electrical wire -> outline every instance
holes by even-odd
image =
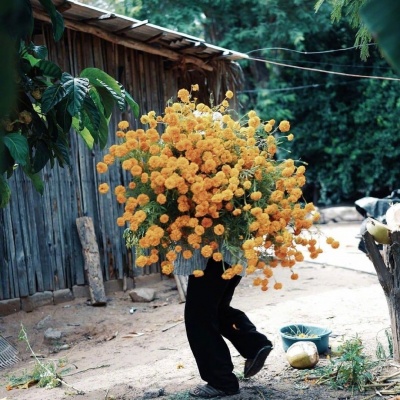
[[[248,52],[247,52],[243,54],[248,54],[259,51],[262,51],[267,50],[265,51],[274,50],[280,50],[292,52],[302,54],[308,55],[317,54],[334,53],[332,52],[346,51],[354,49],[358,49],[362,47],[360,46],[351,46],[353,47],[349,47],[340,49],[336,49],[320,51],[310,52],[304,51],[300,51],[292,49],[280,47],[269,47],[252,50]],[[370,44],[366,44],[366,46],[376,46],[376,43],[368,43]]]
[[[326,86],[328,86],[328,84],[312,84],[308,85],[296,86],[284,88],[268,89],[269,88],[256,89],[252,89],[239,91],[237,92],[238,94],[247,93],[254,93],[267,92],[265,93],[277,92],[290,91],[306,89],[311,88],[316,88]],[[348,80],[346,81],[340,82],[333,84],[329,84],[329,86],[346,85],[359,82],[358,80],[357,82]],[[359,79],[362,80],[366,80],[364,79]]]
[[[321,69],[316,68],[304,67],[288,64],[267,60],[265,59],[249,57],[247,60],[251,60],[259,62],[263,62],[269,64],[290,68],[310,71],[315,72],[323,73],[327,74],[344,76],[356,78],[378,79],[379,80],[400,81],[400,78],[387,77],[377,76],[372,76],[355,74],[351,74],[335,71],[329,71]]]

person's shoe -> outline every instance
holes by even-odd
[[[198,385],[190,390],[189,393],[191,396],[199,398],[212,398],[229,396],[235,394],[239,393],[239,391],[235,393],[227,393],[221,390],[215,388],[208,384],[204,384],[206,385]]]
[[[271,351],[272,351],[273,347],[272,345],[267,345],[260,349],[254,359],[250,359],[246,360],[244,370],[244,378],[249,378],[257,374],[263,367],[267,358]]]

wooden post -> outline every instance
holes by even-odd
[[[106,305],[107,301],[103,281],[103,277],[100,265],[100,258],[98,246],[95,235],[93,223],[92,219],[89,217],[81,217],[76,219],[76,223],[80,240],[82,245],[82,249],[85,265],[85,272],[88,280],[92,306],[101,306]]]
[[[186,276],[174,275],[174,277],[177,287],[181,302],[185,302],[186,301],[187,287],[188,277]]]
[[[383,257],[371,234],[366,231],[362,236],[369,256],[375,268],[379,282],[384,292],[388,305],[391,324],[391,329],[393,340],[393,357],[395,362],[400,362],[400,231],[392,232],[390,236],[390,244],[383,246]]]

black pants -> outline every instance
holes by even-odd
[[[222,279],[223,267],[222,262],[216,262],[210,258],[203,277],[189,276],[185,309],[185,323],[188,340],[199,370],[201,378],[212,386],[228,393],[237,393],[239,386],[238,380],[233,372],[233,365],[228,347],[223,338],[227,338],[245,359],[252,359],[262,347],[272,344],[267,337],[257,331],[255,326],[242,311],[232,308],[230,304],[235,289],[241,279],[240,275],[228,280]]]

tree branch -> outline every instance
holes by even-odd
[[[373,238],[371,234],[367,231],[362,235],[368,255],[370,258],[376,271],[378,279],[383,289],[386,296],[389,296],[391,291],[393,287],[393,276],[389,271]]]

